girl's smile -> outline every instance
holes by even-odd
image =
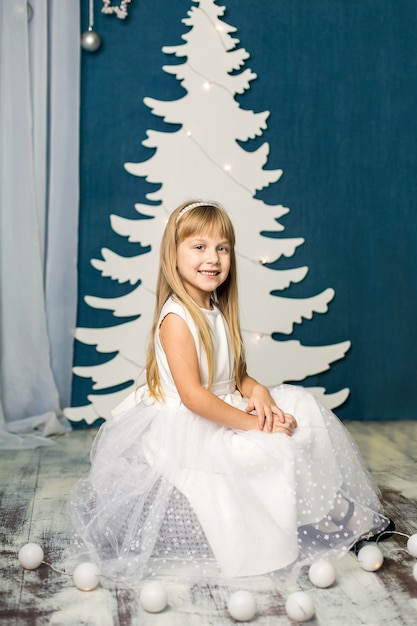
[[[210,298],[212,293],[226,280],[230,269],[230,245],[229,241],[212,234],[197,234],[184,239],[177,247],[177,269],[186,290],[198,305],[204,308],[211,308]]]

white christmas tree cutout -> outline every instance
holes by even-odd
[[[276,262],[282,257],[291,257],[304,239],[261,236],[261,231],[279,232],[285,229],[276,221],[290,210],[280,205],[268,205],[255,198],[256,192],[279,180],[282,170],[265,170],[270,147],[266,142],[254,151],[247,151],[238,143],[261,136],[266,129],[269,112],[258,113],[242,109],[234,97],[247,91],[256,75],[248,69],[241,70],[249,55],[230,34],[237,30],[223,21],[224,7],[217,6],[213,0],[199,0],[183,21],[189,29],[182,37],[185,43],[172,47],[164,47],[162,51],[183,60],[180,64],[164,66],[164,71],[175,76],[181,83],[186,93],[181,99],[164,102],[145,97],[145,104],[168,124],[181,125],[175,132],[148,131],[144,145],[155,152],[146,162],[124,164],[128,172],[160,185],[158,191],[147,194],[148,204],[135,204],[139,219],[129,219],[111,215],[111,227],[119,235],[151,249],[136,256],[125,257],[102,248],[102,259],[92,259],[92,264],[102,275],[120,283],[131,283],[132,289],[128,294],[113,298],[86,297],[87,304],[92,308],[112,311],[115,318],[136,317],[136,319],[106,328],[76,328],[76,339],[82,343],[95,346],[99,353],[117,354],[103,364],[74,368],[75,375],[93,379],[93,390],[86,406],[67,408],[64,413],[73,421],[85,420],[89,425],[99,417],[108,418],[112,409],[134,389],[144,367],[146,347],[152,320],[160,241],[168,213],[181,203],[190,199],[216,200],[227,208],[236,229],[239,270],[241,321],[250,373],[266,385],[275,385],[287,380],[297,381],[328,370],[331,363],[343,357],[350,346],[349,341],[327,346],[304,346],[298,340],[275,341],[271,333],[291,334],[296,323],[311,319],[314,313],[326,313],[335,292],[330,288],[313,297],[303,299],[272,295],[271,291],[282,291],[303,280],[308,272],[307,266],[283,270],[267,268],[266,264]],[[322,387],[312,391],[331,409],[342,404],[349,394],[348,388],[328,395]]]

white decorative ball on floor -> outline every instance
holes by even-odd
[[[19,563],[26,569],[31,570],[36,569],[42,562],[44,557],[44,553],[42,547],[35,543],[28,543],[23,545],[19,551],[18,556]]]
[[[168,603],[168,599],[167,592],[163,585],[158,581],[155,580],[144,584],[140,593],[140,602],[145,611],[152,613],[158,613],[164,610]]]
[[[288,617],[295,622],[304,622],[309,620],[313,617],[315,612],[313,600],[308,593],[302,591],[298,591],[291,594],[286,601],[285,607]]]
[[[241,590],[233,593],[229,598],[227,605],[228,610],[231,617],[238,621],[251,621],[256,614],[257,608],[254,596],[249,591]]]
[[[318,559],[312,563],[309,569],[309,578],[313,585],[319,588],[328,588],[335,582],[336,576],[335,568],[331,562],[325,559]]]
[[[411,556],[416,557],[417,559],[417,534],[412,534],[409,538],[407,542],[407,550]]]
[[[413,568],[413,576],[416,581],[417,581],[417,563],[416,563]]]
[[[94,589],[98,586],[100,579],[100,575],[101,573],[99,567],[94,563],[89,562],[85,562],[78,565],[75,569],[73,575],[73,579],[75,586],[79,589],[83,591],[90,591]]]
[[[380,549],[375,545],[366,545],[359,550],[357,557],[362,569],[371,572],[377,571],[382,566],[384,559],[383,555]]]

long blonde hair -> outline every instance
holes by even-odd
[[[220,236],[230,242],[230,269],[227,279],[215,292],[215,303],[223,314],[228,325],[234,357],[234,371],[237,388],[240,389],[242,380],[246,373],[246,364],[239,320],[236,256],[234,251],[235,239],[235,232],[231,221],[225,210],[216,203],[193,201],[189,201],[178,207],[170,216],[163,235],[160,251],[160,264],[156,292],[156,302],[146,362],[146,377],[150,395],[163,401],[163,392],[155,352],[155,335],[158,331],[158,324],[162,308],[169,297],[173,296],[188,309],[196,326],[199,339],[207,357],[209,377],[209,388],[213,381],[215,364],[215,357],[211,331],[205,316],[186,290],[176,269],[177,247],[184,239],[196,234],[218,232]]]

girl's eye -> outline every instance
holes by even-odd
[[[195,246],[197,250],[201,250],[203,249],[203,245],[201,244],[199,244]]]
[[[222,252],[226,252],[226,253],[228,252],[228,248],[225,246],[219,246],[219,251]]]

